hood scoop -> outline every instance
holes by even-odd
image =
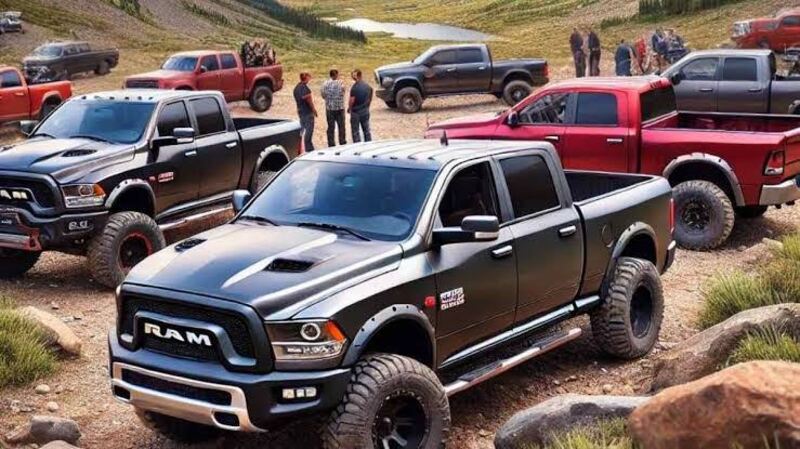
[[[295,273],[300,273],[309,270],[316,262],[312,260],[305,260],[282,258],[275,258],[265,269],[265,271]]]
[[[84,149],[75,149],[64,152],[61,156],[64,157],[78,157],[90,155],[96,153],[96,150]]]
[[[183,252],[195,247],[205,242],[207,240],[196,238],[190,238],[181,242],[174,247],[177,252]]]

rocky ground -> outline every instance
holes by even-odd
[[[764,237],[777,238],[796,229],[799,209],[770,210],[762,219],[738,222],[728,244],[720,250],[706,253],[679,251],[674,267],[663,277],[666,299],[665,319],[660,342],[653,354],[637,362],[621,363],[602,356],[592,344],[590,332],[584,320],[576,320],[587,331],[583,337],[562,349],[530,362],[452,399],[453,430],[449,447],[466,448],[491,448],[494,432],[514,413],[555,395],[564,393],[595,394],[606,393],[627,395],[641,392],[649,382],[652,358],[665,349],[697,332],[694,322],[700,302],[702,286],[714,273],[746,267],[758,261],[764,253],[756,249]],[[65,360],[55,374],[39,382],[51,386],[49,393],[37,394],[34,385],[0,391],[0,434],[5,434],[25,422],[34,414],[48,414],[48,402],[55,402],[59,408],[53,414],[74,419],[79,423],[84,435],[80,445],[87,448],[175,448],[180,447],[163,440],[140,425],[130,408],[112,399],[108,383],[106,336],[115,319],[113,294],[92,282],[83,259],[59,254],[46,254],[28,276],[14,282],[0,281],[0,294],[15,298],[20,305],[31,305],[47,310],[63,319],[84,341],[84,353],[78,360]],[[399,114],[376,104],[373,116],[373,133],[378,138],[420,137],[427,123],[465,114],[504,110],[503,104],[488,96],[468,96],[427,101],[422,112],[413,116]],[[232,437],[213,444],[208,447],[315,448],[320,443],[308,423],[298,423],[289,428],[269,435]],[[97,79],[90,77],[76,81],[78,92],[118,86],[118,78]],[[289,89],[279,93],[270,116],[293,116],[293,106]],[[324,126],[319,121],[315,139],[321,148],[324,140]],[[244,107],[235,107],[235,113],[250,113]]]

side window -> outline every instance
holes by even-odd
[[[159,137],[172,136],[175,128],[184,128],[191,127],[186,109],[183,102],[177,102],[165,106],[160,113],[157,126]]]
[[[787,16],[789,17],[785,17],[782,21],[782,26],[787,27],[800,27],[800,16]]]
[[[685,65],[680,72],[685,80],[694,81],[712,81],[716,80],[716,74],[719,63],[718,58],[702,58],[690,62]]]
[[[437,52],[429,61],[432,66],[440,65],[444,65],[453,64],[456,62],[456,50],[445,50]]]
[[[205,67],[209,72],[219,70],[219,64],[216,55],[210,55],[202,58],[201,63],[200,62],[201,67]]]
[[[221,65],[222,69],[232,69],[237,67],[237,65],[235,57],[231,54],[222,54],[220,57],[221,61]]]
[[[0,87],[5,88],[20,87],[22,84],[21,80],[16,71],[10,70],[0,74]]]
[[[69,45],[71,46],[66,46],[63,51],[63,54],[66,55],[73,55],[77,53],[77,49],[75,46]]]
[[[439,212],[442,223],[445,227],[459,227],[464,217],[472,215],[484,215],[499,216],[497,204],[497,197],[489,162],[483,162],[463,169],[452,178],[443,197],[439,207]]]
[[[501,160],[500,164],[510,195],[515,219],[557,207],[560,204],[550,172],[545,160],[541,156],[530,155],[509,158]]]
[[[535,101],[520,112],[520,123],[535,124],[559,124],[564,123],[569,96],[569,94],[563,93],[557,93],[542,97]]]
[[[602,93],[580,93],[578,97],[575,122],[578,125],[618,125],[618,120],[617,98],[614,94]]]
[[[480,63],[484,62],[483,53],[480,49],[476,48],[467,48],[463,49],[458,49],[458,64],[467,64]]]
[[[722,80],[725,81],[758,81],[757,70],[757,61],[753,58],[726,58],[724,62]]]
[[[87,44],[81,44],[78,48],[78,52],[81,53],[86,53],[90,51],[89,45]]]
[[[196,118],[198,127],[197,134],[200,136],[222,132],[226,130],[224,119],[218,102],[213,98],[203,98],[199,99],[191,100],[192,108]]]

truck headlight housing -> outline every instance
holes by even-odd
[[[394,81],[392,77],[385,77],[381,82],[381,86],[387,89],[392,87]]]
[[[64,201],[67,208],[79,208],[94,207],[103,205],[105,201],[106,195],[102,187],[97,184],[77,184],[73,185],[62,186],[61,190],[64,197]]]
[[[310,320],[308,321],[266,323],[265,326],[277,361],[316,360],[337,357],[343,352],[347,342],[347,338],[335,322],[331,320]]]

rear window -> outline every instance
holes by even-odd
[[[578,98],[575,123],[579,125],[618,125],[618,120],[617,99],[615,95],[606,93],[579,93]]]
[[[231,54],[223,54],[220,56],[222,69],[229,69],[236,68],[237,66],[236,60],[234,56]]]
[[[655,89],[643,93],[640,98],[642,115],[641,120],[644,122],[669,114],[677,110],[676,98],[672,86],[667,88]]]
[[[481,50],[477,48],[470,48],[466,49],[460,49],[458,52],[458,63],[462,64],[479,63],[483,63],[483,55]]]
[[[198,127],[198,135],[201,136],[222,132],[226,130],[224,119],[218,102],[212,98],[203,98],[190,101],[196,118]]]
[[[757,70],[757,61],[753,58],[726,58],[723,69],[723,81],[749,81],[753,82],[758,81]]]

